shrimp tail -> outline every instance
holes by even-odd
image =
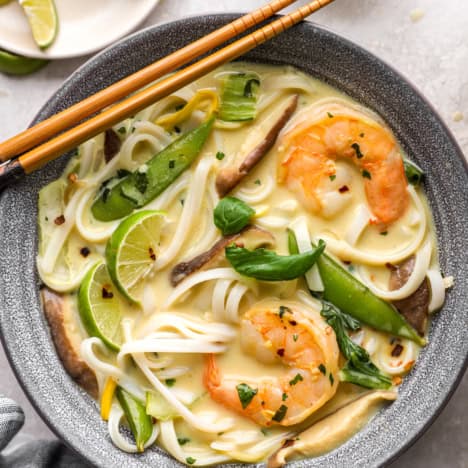
[[[209,391],[214,393],[221,385],[221,375],[218,366],[217,366],[214,354],[208,354],[206,360],[207,361],[204,372],[203,381],[205,386]]]

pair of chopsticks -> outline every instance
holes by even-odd
[[[0,144],[0,173],[0,189],[43,166],[43,165],[130,116],[197,79],[221,65],[234,59],[288,29],[333,0],[315,0],[245,36],[201,60],[142,90],[140,89],[267,19],[296,0],[274,0],[268,4],[232,22],[156,62],[121,80],[63,111],[5,141]],[[78,123],[99,111],[103,111],[80,124]]]

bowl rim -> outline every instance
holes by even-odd
[[[117,41],[91,57],[75,70],[48,98],[36,114],[30,125],[31,126],[43,119],[42,115],[47,112],[47,108],[51,100],[57,100],[61,91],[65,92],[69,85],[73,85],[79,75],[101,59],[108,52],[134,39],[160,28],[171,27],[182,24],[187,20],[201,20],[210,17],[224,18],[231,20],[244,14],[237,12],[229,12],[223,13],[215,12],[209,13],[188,15],[174,20],[170,20],[146,27],[131,34]],[[468,174],[468,162],[454,135],[433,105],[428,100],[411,80],[389,63],[355,42],[333,29],[311,21],[304,21],[305,26],[334,35],[340,41],[378,62],[391,71],[394,76],[407,85],[410,89],[430,110],[453,147],[457,156],[462,162],[466,174]],[[28,383],[23,380],[19,369],[15,366],[12,354],[6,343],[6,338],[3,332],[3,324],[0,319],[0,339],[11,368],[17,380],[32,406],[46,424],[62,442],[75,453],[88,462],[99,464],[102,460],[93,458],[75,446],[64,431],[50,419],[46,412],[35,399],[33,389],[28,388]],[[468,366],[468,352],[455,378],[451,383],[450,387],[444,392],[444,397],[416,434],[411,437],[402,445],[387,456],[378,466],[386,466],[397,459],[400,455],[406,451],[421,437],[440,415],[460,383]],[[8,189],[0,193],[0,206],[1,204]],[[273,20],[283,15],[275,15],[269,21]]]

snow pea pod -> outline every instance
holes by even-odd
[[[425,345],[426,341],[420,337],[416,330],[408,324],[402,315],[389,303],[376,296],[365,286],[330,257],[324,253],[316,260],[324,287],[323,297],[343,311],[357,319],[361,322],[381,331],[394,335],[407,338],[421,345]]]
[[[117,387],[116,394],[117,398],[125,414],[128,423],[135,439],[137,448],[139,452],[144,452],[144,446],[151,436],[153,431],[152,417],[146,414],[145,406],[138,400],[120,387]]]
[[[180,137],[132,173],[126,175],[116,184],[111,187],[110,181],[104,184],[99,196],[94,202],[91,209],[95,218],[102,221],[109,221],[121,218],[131,213],[134,209],[142,207],[159,195],[170,185],[189,167],[199,154],[210,133],[215,118],[211,117],[197,128]]]
[[[408,324],[402,315],[389,303],[378,297],[357,279],[324,252],[316,261],[324,287],[323,298],[333,304],[344,312],[359,320],[359,321],[376,329],[390,334],[410,339],[420,345],[426,345],[425,339],[419,336],[416,330]],[[298,252],[297,243],[293,231],[288,230],[288,246],[291,254]]]

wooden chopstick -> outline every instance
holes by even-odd
[[[94,117],[38,147],[28,152],[0,167],[0,187],[6,183],[15,180],[23,175],[31,173],[49,161],[74,148],[83,142],[177,90],[221,65],[232,60],[281,33],[304,19],[315,11],[332,2],[334,0],[315,0],[300,8],[245,36],[224,48],[203,59],[152,85],[107,109]]]
[[[149,65],[57,114],[5,141],[0,144],[0,162],[6,161],[21,154],[30,149],[43,143],[59,133],[76,125],[84,119],[113,104],[144,87],[185,64],[269,18],[274,14],[297,0],[274,0],[254,11],[241,17],[200,39]]]

